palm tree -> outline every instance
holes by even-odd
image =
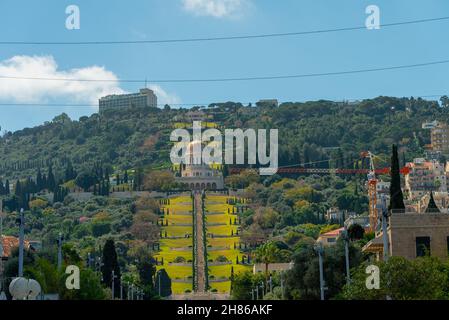
[[[280,251],[276,245],[272,242],[268,242],[258,247],[255,252],[256,257],[256,261],[265,264],[265,288],[267,288],[268,276],[268,267],[270,263],[275,263],[279,255],[279,251]]]

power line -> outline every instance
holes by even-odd
[[[144,83],[148,82],[159,83],[193,83],[216,82],[225,82],[248,81],[271,80],[306,78],[343,75],[357,74],[375,72],[395,70],[415,68],[422,67],[445,64],[449,63],[449,60],[440,60],[438,61],[433,61],[429,62],[405,65],[400,65],[385,67],[370,68],[331,72],[284,75],[264,76],[241,77],[223,78],[195,79],[114,79],[86,79],[64,78],[32,77],[12,76],[0,75],[0,79],[19,80],[58,81],[75,82],[109,82],[132,83]]]
[[[28,107],[26,106],[49,107],[87,107],[85,108],[99,107],[99,104],[82,104],[60,103],[17,103],[15,102],[11,103],[1,102],[0,107],[4,107],[13,106],[11,107],[19,106]],[[391,97],[389,96],[379,96],[377,97],[352,98],[336,99],[333,98],[329,99],[308,99],[300,101],[284,101],[284,103],[302,103],[310,101],[327,100],[336,102],[347,101],[358,101],[374,99],[381,97]],[[179,103],[173,104],[169,103],[163,104],[157,104],[158,107],[164,107],[166,104],[172,107],[193,106],[201,106],[218,105],[228,103],[226,102],[204,102],[202,103]],[[438,98],[449,94],[434,94],[430,95],[413,95],[392,97],[395,98],[413,97],[416,98]],[[229,102],[245,104],[251,104],[255,106],[256,102],[245,100],[241,100],[229,101]]]
[[[233,40],[254,39],[267,38],[286,37],[308,35],[341,32],[361,30],[366,29],[366,26],[358,26],[354,27],[346,27],[327,29],[291,32],[277,33],[258,34],[235,36],[203,37],[189,38],[143,40],[106,41],[76,41],[72,42],[58,41],[1,41],[0,45],[106,45],[129,44],[153,44],[176,43],[201,42],[212,41],[226,41]],[[382,24],[381,27],[384,28],[407,25],[444,21],[449,20],[449,16],[446,17],[432,18],[406,21]]]

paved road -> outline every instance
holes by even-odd
[[[203,219],[203,218],[201,193],[197,192],[194,196],[195,212],[196,232],[197,236],[195,240],[196,241],[197,253],[196,260],[197,258],[197,293],[204,293],[207,291],[206,284],[206,276],[205,267],[206,269],[205,253],[204,255],[206,249],[204,245]]]

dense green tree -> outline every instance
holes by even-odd
[[[267,284],[269,274],[268,271],[268,267],[270,263],[275,263],[279,259],[279,255],[280,251],[276,244],[270,241],[258,247],[255,252],[256,257],[256,261],[264,264],[265,266],[265,287]]]
[[[424,300],[449,299],[448,274],[448,263],[440,260],[436,258],[427,256],[418,258],[414,260],[410,260],[400,257],[390,257],[387,262],[379,262],[375,263],[379,268],[380,283],[378,290],[369,290],[366,285],[367,275],[366,270],[367,264],[360,265],[353,274],[352,280],[350,286],[345,286],[341,296],[344,299],[367,300],[383,300],[387,299],[398,300]]]

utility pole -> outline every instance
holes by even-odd
[[[19,258],[18,275],[19,277],[23,277],[23,272],[24,252],[24,227],[25,221],[24,212],[24,208],[20,209],[19,222]]]
[[[112,285],[112,300],[115,300],[115,280],[117,277],[117,275],[115,275],[115,271],[113,269],[112,271],[112,275],[111,279]]]
[[[134,285],[135,284],[131,283],[131,300],[134,300]]]
[[[345,253],[346,271],[346,280],[348,286],[350,283],[350,272],[349,253],[349,236],[348,231],[345,226],[345,228],[343,232],[343,238],[345,245]]]
[[[272,293],[272,278],[271,274],[269,279],[270,289],[270,293]]]
[[[320,296],[321,300],[324,300],[325,296],[324,297],[325,284],[323,266],[323,260],[322,256],[323,252],[323,247],[321,243],[317,243],[315,247],[316,252],[317,251],[319,259],[319,266],[320,286]]]
[[[57,244],[58,246],[57,266],[58,270],[61,270],[62,264],[62,247],[63,237],[61,231],[58,236]]]
[[[121,276],[120,283],[120,300],[123,300],[123,276]]]
[[[157,272],[158,282],[158,295],[161,296],[161,272],[159,271]]]
[[[259,300],[259,289],[257,285],[256,284],[256,289],[255,287],[256,293],[256,300]]]
[[[388,209],[386,203],[386,199],[385,195],[382,195],[381,200],[382,198],[382,229],[383,237],[382,235],[383,241],[383,259],[385,263],[388,260],[389,256],[389,249],[388,228],[388,220],[389,214]]]
[[[131,295],[130,292],[130,287],[129,282],[125,283],[127,284],[127,300],[130,300]]]
[[[281,271],[280,273],[280,277],[281,293],[281,299],[284,299],[284,290],[283,275],[284,271]]]

